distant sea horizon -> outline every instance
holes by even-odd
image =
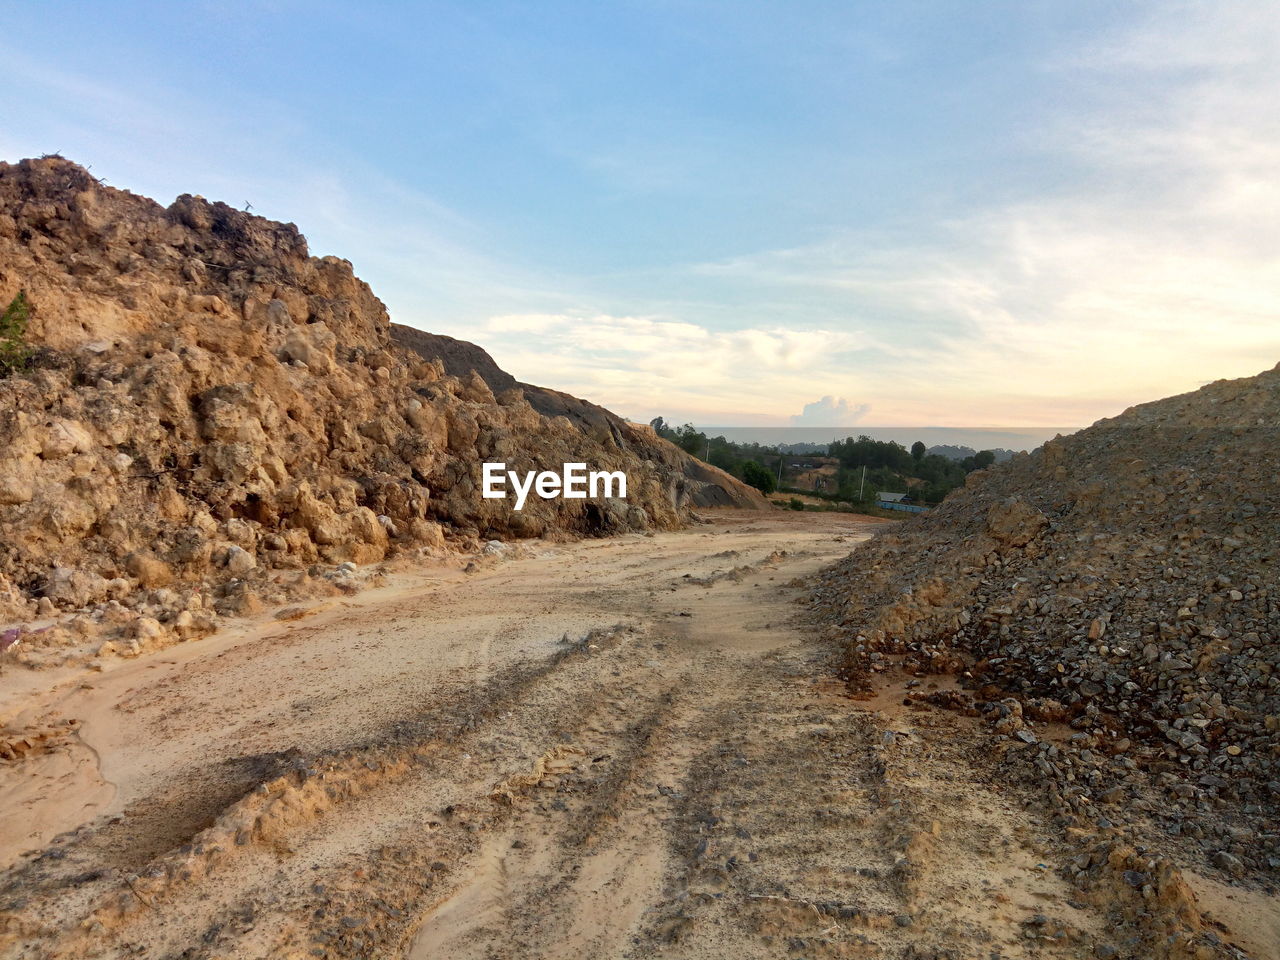
[[[733,442],[769,445],[803,443],[824,444],[836,440],[865,435],[881,441],[895,441],[907,447],[918,440],[930,447],[941,445],[970,447],[976,451],[987,449],[1006,449],[1014,451],[1031,451],[1056,436],[1075,433],[1080,427],[1039,428],[1023,427],[997,428],[898,427],[873,427],[856,425],[847,427],[804,427],[704,426],[697,423],[696,428],[710,437],[722,436]]]

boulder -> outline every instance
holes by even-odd
[[[991,506],[987,513],[987,532],[1001,544],[1011,547],[1026,546],[1048,523],[1048,519],[1039,510],[1016,497],[1012,497]]]
[[[140,585],[146,588],[164,587],[173,582],[173,572],[170,566],[150,552],[136,551],[127,556],[124,561],[124,566],[129,575],[139,581]]]
[[[83,425],[72,420],[58,419],[48,423],[43,432],[40,447],[41,456],[47,460],[56,460],[69,456],[74,453],[86,453],[93,449],[93,439]]]
[[[80,608],[105,600],[111,589],[109,581],[95,572],[66,567],[57,567],[47,576],[42,595],[63,608]]]
[[[32,466],[14,461],[0,461],[0,505],[19,505],[31,501],[35,492],[35,482]]]

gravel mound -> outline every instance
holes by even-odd
[[[1232,833],[1219,863],[1278,867],[1275,814],[1280,785],[1280,366],[1254,377],[1213,383],[1197,391],[1140,406],[977,474],[935,511],[893,526],[821,576],[812,596],[847,649],[846,674],[855,687],[900,662],[918,674],[959,673],[980,709],[1069,788],[1076,810],[1095,803],[1113,781],[1098,771],[1150,773],[1170,807],[1153,815],[1232,809],[1252,826]],[[1023,728],[1025,721],[1064,722],[1077,733],[1062,753]]]

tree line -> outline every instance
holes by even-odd
[[[908,493],[915,502],[938,504],[947,494],[963,484],[968,473],[991,466],[996,460],[994,451],[984,450],[959,460],[929,453],[925,443],[918,441],[908,448],[895,441],[880,441],[864,434],[828,443],[825,456],[838,460],[834,491],[825,491],[827,498],[863,505],[873,503],[878,492]],[[775,446],[729,441],[724,436],[710,437],[689,423],[673,428],[660,416],[650,422],[655,432],[695,457],[722,469],[767,494],[779,489],[789,489],[788,476],[794,479],[796,461],[805,461],[805,454],[788,454]]]

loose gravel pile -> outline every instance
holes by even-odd
[[[847,677],[856,686],[898,662],[920,674],[958,673],[1013,744],[1051,764],[1061,752],[1025,728],[1033,720],[1065,722],[1074,730],[1075,770],[1050,769],[1090,806],[1113,780],[1090,775],[1089,765],[1144,770],[1166,792],[1171,814],[1231,809],[1251,825],[1219,861],[1231,873],[1238,861],[1267,869],[1280,866],[1274,820],[1280,778],[1280,366],[1252,378],[1216,382],[1192,393],[1146,404],[978,474],[936,510],[893,527],[820,576],[812,597],[847,647]]]

